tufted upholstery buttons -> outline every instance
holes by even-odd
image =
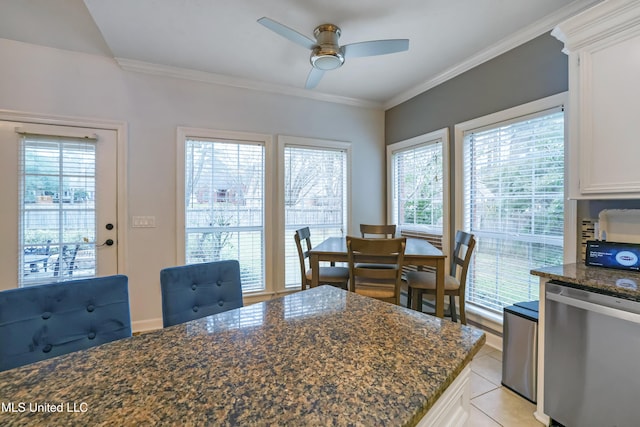
[[[122,338],[131,337],[131,323],[128,286],[128,278],[123,275],[114,275],[70,280],[3,290],[0,296],[0,372],[28,364],[99,345]],[[53,266],[49,276],[53,278]],[[7,424],[0,421],[0,425]]]
[[[160,271],[162,298],[163,327],[166,327],[189,321],[243,306],[240,272],[240,264],[236,259],[219,261],[199,263],[166,268]]]

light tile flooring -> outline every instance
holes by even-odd
[[[476,354],[471,364],[471,407],[469,427],[539,427],[543,426],[534,417],[535,405],[505,387],[501,385],[502,352],[486,345]]]

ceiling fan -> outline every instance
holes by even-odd
[[[349,58],[382,55],[404,51],[408,50],[409,39],[399,39],[377,40],[354,43],[340,46],[338,40],[341,34],[340,28],[333,24],[322,24],[314,29],[314,40],[286,26],[266,17],[261,17],[257,22],[285,38],[311,50],[310,60],[312,67],[307,79],[305,88],[312,89],[317,86],[325,71],[336,69],[344,64],[345,59]]]

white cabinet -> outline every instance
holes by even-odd
[[[565,44],[564,52],[569,55],[568,159],[567,165],[569,197],[579,199],[617,199],[640,198],[640,0],[607,0],[559,25],[551,33]]]

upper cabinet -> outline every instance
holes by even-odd
[[[640,198],[640,0],[607,0],[559,25],[551,33],[564,43],[564,51],[569,57],[568,159],[567,165],[569,197],[579,199],[617,199]]]

